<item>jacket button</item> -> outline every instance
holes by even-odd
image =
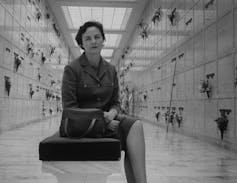
[[[98,96],[97,101],[101,101],[101,98],[99,97]]]
[[[101,87],[101,84],[96,85],[99,87]]]

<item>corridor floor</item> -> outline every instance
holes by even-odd
[[[0,134],[0,183],[126,183],[123,168],[123,159],[124,155],[122,152],[122,157],[120,161],[113,161],[106,162],[102,161],[78,162],[41,162],[38,158],[38,144],[41,140],[54,132],[58,129],[57,118],[46,121],[33,124]],[[169,131],[168,133],[163,129],[145,121],[144,127],[146,146],[146,159],[148,183],[237,183],[237,154],[189,137]]]

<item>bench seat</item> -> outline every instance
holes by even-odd
[[[59,136],[59,132],[57,132],[51,136],[46,138],[40,142],[39,147],[39,159],[43,161],[88,161],[95,160],[93,161],[99,160],[103,161],[120,160],[121,155],[121,151],[120,142],[118,139],[110,138],[84,138],[76,139],[61,137]]]

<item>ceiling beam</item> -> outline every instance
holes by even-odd
[[[125,30],[129,32],[123,36],[122,37],[121,41],[119,46],[123,48],[128,46],[129,44],[129,40],[133,37],[134,31],[134,30],[136,27],[136,25],[141,17],[143,12],[147,5],[149,1],[147,0],[141,0],[136,2],[136,5],[133,10],[128,20],[128,23]],[[123,53],[123,49],[119,49],[115,51],[114,50],[113,56],[114,60],[114,64],[118,66],[119,64],[120,58],[121,60],[121,56]]]
[[[78,50],[72,50],[70,49],[73,44],[73,40],[71,35],[67,34],[67,28],[64,26],[68,24],[67,23],[62,10],[59,6],[56,5],[54,1],[50,0],[46,1],[46,3],[48,3],[50,11],[51,11],[56,19],[56,22],[59,27],[60,30],[63,35],[63,36],[65,39],[66,43],[68,46],[70,50],[69,50],[73,58],[71,59],[75,59],[78,55]]]
[[[99,7],[132,7],[136,6],[137,2],[133,2],[117,1],[108,1],[92,0],[76,0],[78,1],[72,0],[55,0],[56,3],[60,4],[60,6],[82,6]]]

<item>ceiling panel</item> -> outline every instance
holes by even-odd
[[[95,20],[101,22],[103,25],[105,29],[120,30],[124,30],[126,26],[127,22],[132,10],[132,8],[128,8],[120,7],[122,8],[108,7],[92,7],[80,6],[82,7],[76,6],[62,6],[62,9],[67,22],[68,27],[71,29],[78,29],[81,25],[87,21],[91,20]]]
[[[105,42],[105,47],[118,47],[121,40],[122,35],[120,34],[105,34],[106,39]]]

